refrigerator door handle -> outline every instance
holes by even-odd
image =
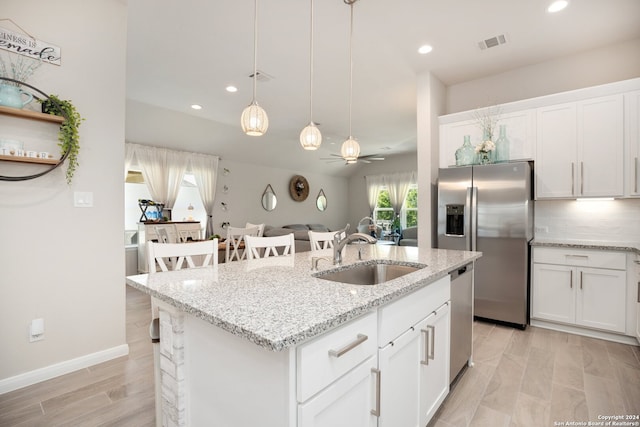
[[[477,207],[478,189],[474,186],[467,190],[471,190],[470,196],[468,192],[468,197],[470,197],[470,203],[468,202],[467,206],[470,206],[470,212],[469,219],[470,217],[471,239],[471,245],[470,250],[474,251],[477,250],[477,214],[478,216]]]

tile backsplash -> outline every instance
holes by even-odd
[[[623,200],[604,201],[548,200],[535,202],[535,226],[534,237],[542,239],[551,239],[614,242],[640,242],[640,199],[625,199]]]

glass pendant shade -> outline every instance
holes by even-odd
[[[322,141],[322,137],[321,133],[317,127],[312,121],[301,131],[300,138],[300,142],[302,146],[305,150],[317,150],[320,145]]]
[[[358,157],[360,153],[360,147],[357,141],[350,136],[347,140],[343,142],[341,149],[341,154],[344,160],[349,164],[357,162]]]
[[[260,136],[266,133],[269,124],[267,115],[264,109],[259,106],[255,100],[251,104],[244,109],[241,118],[241,123],[243,131],[248,135],[253,136]]]

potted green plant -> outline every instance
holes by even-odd
[[[68,162],[66,172],[67,183],[71,184],[73,176],[79,164],[77,158],[80,149],[79,136],[79,126],[84,120],[70,101],[61,99],[55,95],[49,95],[48,99],[42,101],[42,112],[55,115],[64,116],[65,120],[60,126],[58,137],[59,142],[58,145],[61,149],[61,155],[67,154],[67,158]]]

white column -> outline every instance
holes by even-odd
[[[418,243],[420,248],[430,248],[435,246],[435,229],[434,224],[437,210],[436,201],[437,191],[436,182],[438,173],[439,153],[439,129],[438,116],[446,114],[446,87],[430,73],[425,73],[417,76],[417,146],[418,168]]]

